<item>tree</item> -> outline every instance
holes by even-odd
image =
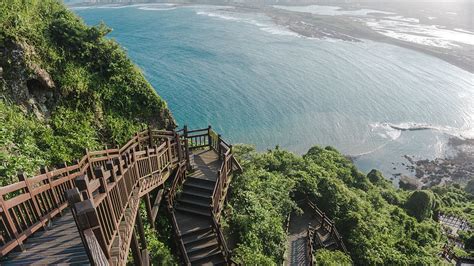
[[[427,190],[419,190],[413,192],[409,197],[405,205],[405,208],[409,214],[416,218],[418,221],[422,221],[432,216],[434,207],[434,196],[432,192]]]

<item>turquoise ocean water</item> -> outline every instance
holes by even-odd
[[[454,136],[470,137],[474,135],[474,75],[436,58],[392,45],[367,41],[357,43],[332,40],[320,40],[304,38],[272,23],[270,19],[262,15],[224,12],[210,6],[184,7],[137,5],[124,7],[81,8],[73,10],[89,24],[94,25],[102,21],[115,30],[110,36],[126,48],[133,61],[142,68],[147,78],[167,102],[179,124],[194,127],[205,127],[210,124],[232,142],[255,144],[260,151],[278,146],[302,154],[313,145],[334,146],[346,154],[355,156],[355,162],[362,171],[379,168],[389,177],[395,173],[408,173],[402,170],[403,155],[414,155],[420,158],[432,158],[447,153],[447,140]],[[395,129],[391,126],[407,129],[423,127],[428,129],[412,131]]]

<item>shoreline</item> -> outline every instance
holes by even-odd
[[[327,38],[337,39],[345,41],[359,42],[365,40],[369,40],[377,42],[385,43],[420,52],[437,58],[471,73],[474,73],[474,46],[465,45],[450,49],[418,44],[412,42],[404,41],[386,36],[368,27],[365,22],[356,18],[349,16],[336,16],[318,15],[309,13],[288,11],[271,7],[267,7],[261,11],[272,19],[275,24],[285,27],[290,30],[305,37],[322,39]],[[245,8],[238,8],[243,11],[247,8]],[[253,12],[259,11],[254,9]]]
[[[153,3],[142,1],[131,3],[118,3],[104,4],[82,3],[69,5],[70,8],[84,8],[98,6],[123,6],[146,5],[172,5],[173,7],[199,5],[223,6],[233,7],[232,12],[253,13],[262,13],[270,17],[275,24],[282,26],[295,33],[308,38],[330,39],[334,39],[353,42],[359,42],[367,40],[389,44],[419,52],[435,57],[470,73],[474,73],[474,45],[459,45],[458,47],[446,48],[418,44],[413,42],[404,41],[384,35],[366,25],[364,21],[360,19],[361,17],[346,15],[333,16],[291,11],[274,7],[270,5],[264,6],[253,6],[233,4],[206,4],[179,2]],[[377,6],[364,5],[352,6],[351,4],[335,3],[331,5],[328,3],[320,3],[321,6],[336,6],[341,8],[341,10],[356,10],[362,8],[373,8],[382,12],[391,12],[395,15],[400,15],[396,10],[381,8]],[[382,19],[384,15],[380,13],[370,13],[378,15],[373,17]]]

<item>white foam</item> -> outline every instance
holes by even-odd
[[[69,9],[74,10],[84,10],[94,8],[91,6],[78,6],[76,7],[69,7]]]
[[[141,8],[137,8],[141,10],[152,11],[165,11],[174,10],[177,8],[175,7],[162,8],[152,7],[139,7]]]
[[[384,14],[391,15],[396,13],[378,10],[370,9],[345,10],[340,7],[336,6],[323,6],[319,5],[299,6],[282,6],[276,5],[272,7],[297,12],[303,12],[320,15],[335,16],[347,15],[354,16],[366,16],[370,14]]]
[[[410,18],[402,16],[389,16],[385,17],[385,18],[393,20],[400,21],[415,23],[419,23],[419,19],[414,18]]]
[[[398,139],[401,135],[402,131],[393,128],[387,123],[372,123],[371,125],[370,123],[371,130],[372,132],[385,139],[394,140]]]
[[[271,34],[289,36],[300,37],[301,35],[288,29],[288,28],[281,26],[275,24],[265,17],[266,21],[258,20],[258,18],[253,17],[243,16],[240,14],[223,11],[197,11],[196,14],[215,18],[220,19],[245,23],[257,26],[261,30]]]
[[[450,48],[457,47],[462,44],[474,45],[474,34],[464,31],[460,31],[445,29],[435,25],[427,25],[396,20],[382,19],[366,19],[366,25],[376,31],[386,36],[405,41],[430,46],[445,48]]]
[[[463,138],[470,138],[474,137],[474,129],[473,125],[466,124],[466,125],[460,128],[456,128],[448,126],[442,126],[425,123],[408,122],[398,123],[391,123],[385,122],[383,123],[374,123],[370,124],[371,130],[373,132],[384,138],[394,140],[398,139],[403,131],[433,130],[449,135],[456,137]]]

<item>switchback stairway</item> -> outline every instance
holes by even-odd
[[[188,150],[192,151],[190,163],[187,168],[193,169],[188,177],[184,175],[174,179],[173,187],[183,187],[179,193],[170,193],[168,197],[168,207],[172,215],[173,224],[184,261],[186,265],[227,265],[231,263],[228,249],[219,224],[219,218],[227,191],[231,176],[234,170],[241,170],[240,166],[232,156],[232,147],[209,129],[206,131],[191,131],[187,138],[191,139]]]
[[[23,264],[64,264],[125,265],[131,249],[135,265],[149,265],[149,256],[146,245],[143,222],[139,210],[140,202],[144,202],[148,221],[153,227],[161,200],[165,193],[184,264],[230,264],[229,254],[219,223],[220,214],[233,170],[240,170],[240,166],[232,155],[232,147],[210,128],[188,131],[186,127],[178,131],[147,130],[136,134],[124,147],[99,151],[87,151],[83,158],[71,165],[64,164],[52,170],[43,168],[40,175],[28,178],[24,175],[19,176],[19,182],[0,188],[0,265]],[[169,179],[172,186],[165,191],[164,185]]]

